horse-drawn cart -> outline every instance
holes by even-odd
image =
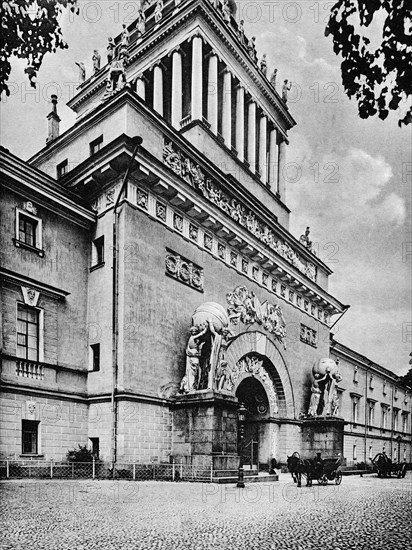
[[[372,460],[373,466],[379,477],[383,478],[386,477],[391,477],[392,474],[396,475],[399,478],[404,478],[406,474],[407,467],[405,462],[394,462],[384,453],[378,453]]]
[[[327,459],[323,460],[323,465],[322,469],[319,469],[319,473],[317,477],[319,484],[323,485],[327,485],[329,481],[334,481],[336,485],[340,485],[342,481],[341,459],[340,458],[334,459]]]
[[[301,487],[301,480],[302,474],[307,480],[307,486],[311,486],[313,479],[316,479],[320,485],[326,485],[330,481],[334,481],[336,485],[340,485],[342,480],[341,458],[320,459],[320,454],[314,459],[301,459],[298,452],[294,452],[291,457],[288,457],[287,462],[288,468],[291,473],[293,480],[297,483],[297,487]]]

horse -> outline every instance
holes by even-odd
[[[294,452],[291,457],[287,456],[287,465],[290,472],[292,476],[293,481],[297,483],[297,487],[301,487],[301,481],[302,475],[307,478],[307,482],[306,486],[311,487],[312,485],[312,481],[315,476],[316,472],[318,468],[314,461],[307,459],[301,459],[298,452]]]

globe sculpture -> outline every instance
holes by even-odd
[[[199,306],[195,311],[192,318],[192,324],[195,326],[203,326],[209,322],[213,324],[214,329],[217,333],[221,333],[223,329],[228,327],[229,322],[228,317],[226,311],[220,304],[212,302],[208,302]]]
[[[317,374],[321,377],[325,376],[328,371],[331,377],[338,372],[338,368],[336,362],[329,358],[322,358],[316,361],[312,369],[312,372],[314,376]]]

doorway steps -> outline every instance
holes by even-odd
[[[279,480],[278,474],[270,474],[264,471],[259,473],[257,470],[244,470],[244,483],[274,482]],[[223,470],[218,472],[214,472],[213,483],[224,484],[237,483],[238,477],[238,470]]]

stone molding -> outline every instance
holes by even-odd
[[[179,150],[174,147],[172,142],[164,141],[163,158],[166,165],[175,173],[202,194],[206,198],[234,220],[245,228],[259,240],[266,245],[314,282],[317,280],[317,269],[314,264],[305,260],[285,242],[277,238],[271,228],[257,217],[252,211],[248,210],[236,199],[225,191],[221,190],[219,186],[201,170],[201,168]]]
[[[204,272],[202,268],[176,253],[166,248],[167,254],[166,252],[165,264],[166,274],[184,284],[193,288],[203,293],[204,285]]]

